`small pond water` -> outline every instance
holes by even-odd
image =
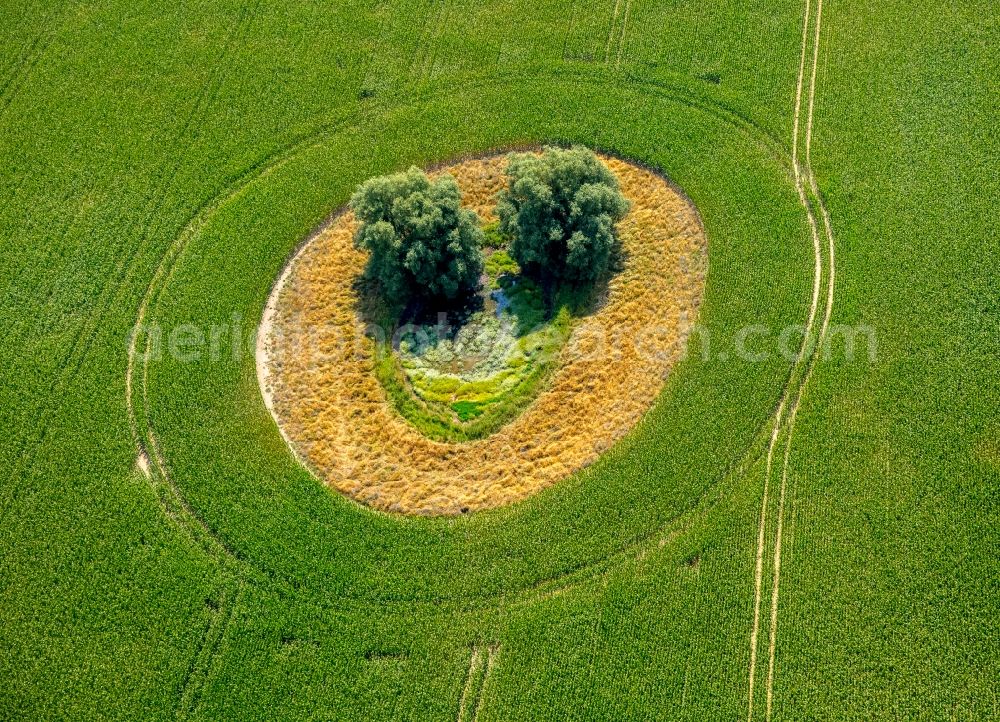
[[[490,298],[495,306],[494,310],[495,314],[499,319],[505,310],[510,307],[511,301],[507,294],[507,289],[502,287],[490,293]],[[510,282],[510,288],[513,288],[516,283],[516,278]]]

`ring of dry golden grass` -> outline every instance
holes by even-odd
[[[261,384],[269,407],[296,457],[329,486],[375,509],[412,514],[452,514],[501,506],[529,496],[591,463],[635,425],[655,400],[667,375],[682,354],[702,296],[707,262],[705,234],[694,207],[660,175],[619,159],[604,157],[633,206],[618,227],[626,259],[623,270],[610,281],[606,302],[575,325],[551,382],[519,416],[490,437],[471,442],[443,443],[426,438],[397,413],[373,372],[375,344],[365,337],[354,284],[367,258],[351,244],[356,222],[349,212],[337,217],[303,247],[274,289],[262,327]],[[493,219],[493,196],[504,185],[504,155],[462,161],[435,171],[454,174],[464,194],[463,203],[477,211],[487,223]],[[317,331],[303,344],[302,329]]]

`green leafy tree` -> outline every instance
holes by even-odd
[[[445,173],[432,181],[419,168],[411,167],[407,172],[369,179],[359,187],[349,203],[361,224],[354,240],[356,246],[371,253],[365,275],[378,281],[385,297],[394,303],[404,303],[415,297],[426,299],[453,299],[477,286],[483,269],[482,251],[483,233],[476,213],[460,206],[461,194],[455,178]]]
[[[629,203],[620,190],[617,178],[591,150],[577,146],[569,149],[546,147],[542,154],[516,153],[510,155],[507,168],[508,186],[498,194],[497,212],[501,230],[512,237],[511,255],[528,275],[572,282],[592,282],[607,272],[616,246],[615,225],[628,211]]]

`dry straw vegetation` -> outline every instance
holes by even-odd
[[[587,465],[634,426],[656,398],[667,374],[684,352],[687,334],[697,315],[706,269],[706,238],[697,213],[690,202],[657,173],[621,160],[605,157],[633,206],[618,228],[625,258],[623,270],[612,278],[597,311],[576,321],[549,385],[521,415],[485,440],[447,444],[427,438],[398,414],[374,374],[375,344],[365,336],[356,281],[367,259],[351,243],[357,225],[350,212],[339,215],[304,247],[273,294],[264,343],[265,391],[275,417],[298,457],[331,487],[379,510],[415,514],[455,514],[505,505],[532,494]],[[493,220],[493,198],[504,182],[505,155],[467,160],[440,169],[456,176],[467,204],[488,222]]]

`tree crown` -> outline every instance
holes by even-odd
[[[477,285],[483,268],[482,248],[483,234],[476,212],[460,207],[461,193],[454,178],[446,173],[431,181],[419,168],[413,167],[404,172],[370,179],[359,187],[349,203],[360,223],[354,241],[356,246],[371,253],[365,275],[378,281],[385,297],[395,302],[404,303],[413,297],[453,299]]]
[[[630,204],[621,192],[616,176],[593,152],[583,147],[576,146],[568,149],[546,147],[542,153],[515,153],[510,155],[507,168],[508,186],[498,194],[497,213],[502,231],[512,237],[511,254],[527,274],[575,282],[592,282],[608,271],[616,246],[614,226],[627,212]]]

